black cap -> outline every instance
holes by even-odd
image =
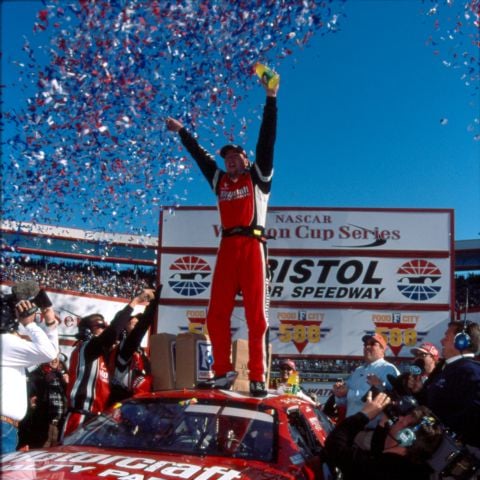
[[[241,153],[246,156],[247,156],[246,152],[245,151],[241,146],[233,144],[227,144],[220,149],[220,157],[225,158],[228,152],[232,150],[237,153]]]

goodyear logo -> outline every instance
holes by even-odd
[[[168,281],[169,286],[178,294],[184,296],[195,296],[200,294],[206,290],[210,284],[211,269],[209,264],[204,260],[196,256],[189,255],[178,258],[170,265],[169,269],[170,275]]]
[[[442,276],[441,272],[437,266],[431,262],[423,259],[415,259],[405,263],[398,269],[397,274],[399,278],[397,282],[397,286],[402,295],[412,300],[419,301],[424,301],[434,297],[441,291],[441,285],[434,285]]]

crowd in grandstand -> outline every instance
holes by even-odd
[[[96,264],[89,262],[71,262],[65,261],[61,263],[52,262],[42,258],[34,260],[28,257],[17,257],[12,261],[4,263],[0,272],[0,281],[20,282],[26,280],[34,280],[44,287],[59,290],[73,291],[119,298],[130,298],[137,288],[149,288],[155,284],[155,272],[146,268],[117,268],[113,265],[109,266]]]

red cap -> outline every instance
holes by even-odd
[[[385,351],[387,347],[387,343],[385,339],[381,334],[377,333],[374,334],[370,335],[366,335],[362,337],[362,342],[364,342],[364,343],[368,340],[373,340],[381,345]]]
[[[421,353],[429,354],[433,357],[435,361],[438,360],[439,356],[439,352],[436,346],[433,344],[429,342],[424,342],[426,343],[422,343],[419,347],[415,347],[411,349],[411,353],[415,355],[415,354],[420,352]]]
[[[285,360],[281,360],[279,365],[280,369],[287,367],[295,371],[296,371],[296,366],[293,360],[289,359],[283,359]]]

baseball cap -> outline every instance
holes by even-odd
[[[374,334],[366,335],[362,337],[362,342],[364,343],[369,340],[372,340],[380,344],[385,351],[387,347],[387,343],[385,339],[381,334],[377,333]]]
[[[225,158],[228,152],[233,150],[233,151],[237,153],[241,153],[246,156],[247,156],[246,152],[245,151],[241,146],[233,144],[227,144],[220,149],[220,157]]]
[[[279,365],[280,369],[282,369],[286,367],[296,371],[296,366],[293,360],[289,359],[283,359],[285,360],[281,360]]]
[[[438,360],[439,356],[439,352],[435,345],[429,342],[424,342],[426,343],[422,343],[419,347],[415,347],[410,350],[413,355],[417,354],[418,353],[423,353],[431,355],[435,360]]]

